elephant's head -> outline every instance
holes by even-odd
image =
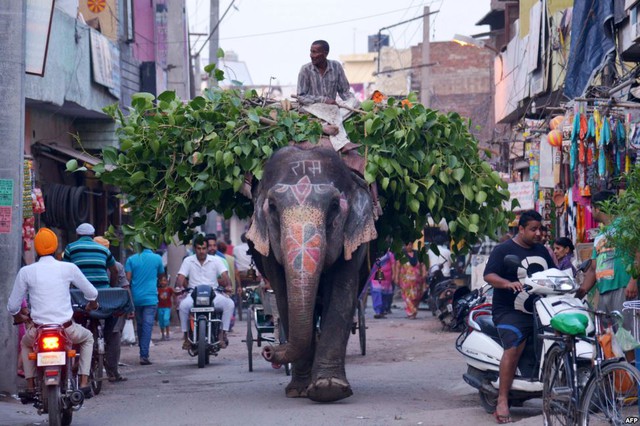
[[[256,250],[266,257],[271,251],[277,262],[283,266],[286,275],[289,319],[289,329],[288,344],[270,350],[266,356],[273,362],[283,363],[293,361],[300,357],[310,346],[312,336],[313,308],[321,274],[342,256],[348,261],[359,246],[376,238],[371,197],[366,183],[348,168],[334,151],[324,148],[302,149],[295,147],[285,147],[276,152],[265,165],[262,180],[254,192],[254,215],[247,236],[253,243]]]

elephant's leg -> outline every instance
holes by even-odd
[[[312,380],[307,392],[309,398],[315,401],[326,402],[335,401],[349,397],[353,394],[351,387],[346,377],[345,368],[346,349],[355,310],[359,276],[358,272],[361,256],[355,256],[352,261],[335,265],[334,273],[326,274],[326,284],[330,285],[329,299],[323,309],[322,330],[321,336],[317,344],[312,373]]]

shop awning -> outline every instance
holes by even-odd
[[[77,160],[83,164],[87,164],[93,166],[99,163],[100,159],[84,152],[60,145],[55,142],[50,142],[46,143],[42,142],[38,142],[32,145],[33,154],[44,156],[60,162],[65,163],[72,158]]]

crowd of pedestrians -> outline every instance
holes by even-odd
[[[97,309],[100,290],[115,287],[126,289],[135,309],[129,315],[115,314],[104,319],[103,328],[105,343],[104,367],[108,381],[114,383],[128,380],[119,371],[122,335],[126,322],[135,320],[140,366],[152,365],[150,350],[153,328],[157,320],[161,336],[159,340],[170,340],[171,313],[178,313],[181,329],[186,335],[189,310],[193,298],[181,296],[181,289],[201,284],[207,284],[224,289],[215,299],[215,306],[223,310],[220,340],[223,349],[228,343],[227,335],[233,324],[235,303],[242,303],[238,296],[247,271],[252,265],[244,233],[242,237],[243,243],[235,247],[222,241],[218,242],[215,234],[197,235],[193,243],[194,254],[184,258],[176,279],[176,288],[170,286],[162,257],[147,248],[129,256],[123,264],[117,261],[111,252],[109,240],[102,236],[96,236],[95,228],[90,223],[83,223],[75,229],[77,238],[62,250],[58,246],[58,236],[48,228],[41,228],[34,242],[38,260],[34,264],[23,267],[18,274],[7,308],[17,323],[21,323],[19,374],[27,379],[27,390],[33,391],[34,365],[28,358],[37,324],[54,323],[64,324],[71,338],[80,348],[80,384],[87,397],[91,396],[87,381],[90,362],[93,351],[93,334],[75,321],[69,295],[70,288],[78,287],[89,302],[88,309]]]

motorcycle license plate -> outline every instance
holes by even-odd
[[[215,311],[215,307],[194,307],[196,308],[191,308],[191,312],[213,312]]]
[[[447,307],[448,312],[451,312],[449,313],[453,312],[453,309],[452,304],[448,304]]]
[[[66,355],[64,351],[57,352],[41,352],[37,354],[37,367],[44,366],[65,365],[65,355]]]

